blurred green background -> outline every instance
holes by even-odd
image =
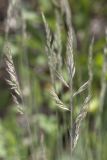
[[[53,101],[50,95],[49,91],[52,87],[48,64],[48,60],[45,49],[46,43],[46,38],[44,24],[42,19],[41,12],[45,14],[48,23],[53,33],[55,32],[56,20],[56,9],[61,14],[60,6],[57,6],[58,1],[46,0],[23,0],[14,7],[9,22],[9,27],[8,40],[17,74],[23,95],[25,104],[24,108],[27,112],[28,117],[27,118],[30,124],[31,132],[30,136],[26,128],[26,118],[18,113],[16,104],[13,103],[11,92],[5,80],[6,78],[5,66],[2,59],[3,53],[3,48],[6,43],[5,36],[5,24],[7,8],[9,4],[7,0],[0,0],[0,78],[0,160],[32,160],[32,154],[35,160],[86,160],[107,160],[107,154],[106,150],[107,144],[107,102],[106,95],[107,97],[107,90],[106,90],[102,115],[99,112],[99,106],[100,100],[102,71],[103,59],[103,50],[106,45],[105,35],[105,31],[107,23],[107,0],[69,0],[69,6],[71,10],[71,19],[74,31],[74,56],[76,68],[76,76],[74,86],[75,89],[79,88],[82,84],[88,80],[88,58],[89,48],[91,41],[93,35],[95,38],[93,49],[93,70],[92,97],[87,116],[82,124],[79,140],[71,158],[69,149],[70,147],[70,139],[68,135],[69,119],[69,113],[58,108]],[[61,24],[62,56],[63,61],[64,61],[66,41],[67,29],[64,15],[61,15]],[[56,85],[65,103],[68,103],[70,96],[69,91],[61,85],[57,80]],[[79,105],[85,96],[85,92],[76,99],[80,103],[75,102],[75,115],[80,111]],[[99,121],[100,117],[102,120],[102,124],[100,127]],[[67,79],[67,77],[65,69],[63,73]]]

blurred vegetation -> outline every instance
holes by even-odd
[[[6,41],[4,27],[3,27],[6,17],[0,21],[0,75],[0,160],[32,160],[31,154],[35,157],[35,160],[71,160],[69,151],[70,145],[70,139],[68,135],[69,119],[69,113],[58,108],[53,101],[50,95],[49,91],[52,87],[45,47],[46,45],[46,38],[44,24],[42,19],[41,12],[45,14],[48,23],[53,33],[56,31],[56,11],[58,10],[60,14],[61,12],[57,5],[57,0],[30,0],[32,1],[22,0],[19,4],[15,6],[12,17],[10,19],[10,29],[8,34],[8,38]],[[107,95],[107,88],[106,90],[102,114],[99,114],[99,109],[101,85],[103,58],[103,50],[106,45],[105,35],[107,11],[107,0],[94,1],[90,0],[69,0],[72,16],[72,21],[74,32],[74,56],[76,68],[75,89],[79,88],[82,84],[88,80],[88,56],[90,43],[93,35],[95,38],[93,53],[93,72],[94,76],[92,86],[92,97],[88,111],[88,113],[82,125],[79,140],[72,156],[72,160],[107,160],[107,154],[106,150],[107,142],[107,107],[106,109],[107,101],[106,97]],[[23,115],[17,112],[17,107],[14,103],[8,86],[5,80],[6,76],[5,66],[3,62],[3,49],[8,40],[19,81],[24,98],[24,110],[26,110],[32,133],[30,137],[26,128],[26,120]],[[65,58],[65,46],[67,33],[67,29],[64,15],[61,15],[62,20],[61,21],[62,54],[63,62]],[[57,81],[56,86],[66,104],[71,96],[66,87],[65,88]],[[85,96],[84,92],[76,99],[80,104]],[[77,102],[75,102],[75,114],[78,114],[80,108]],[[66,71],[62,71],[66,80],[67,78]],[[100,127],[100,117],[102,124]],[[2,4],[2,0],[0,0],[0,5]],[[6,12],[4,8],[2,12]],[[0,12],[1,14],[1,6],[0,8]],[[7,5],[7,0],[5,4]]]

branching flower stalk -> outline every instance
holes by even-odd
[[[62,58],[61,54],[62,50],[61,35],[61,31],[60,24],[59,24],[61,20],[60,21],[60,16],[57,12],[56,15],[56,30],[55,34],[52,33],[47,22],[45,17],[43,13],[42,12],[42,16],[45,27],[46,35],[47,44],[46,45],[46,52],[48,59],[48,61],[50,72],[51,77],[53,86],[56,87],[53,85],[55,85],[56,69],[57,71],[61,70],[62,66]]]
[[[58,67],[60,71],[62,65],[61,50],[57,49],[60,47],[57,45],[56,46],[56,41],[58,40],[54,39],[52,44],[51,40],[52,42],[52,35],[50,31],[50,29],[47,22],[46,23],[46,19],[43,13],[42,12],[42,17],[44,22],[46,34],[47,40],[47,48],[46,46],[47,50],[46,49],[47,53],[48,61],[50,71],[51,79],[53,88],[50,92],[53,97],[53,98],[58,106],[59,107],[64,109],[65,110],[69,110],[59,98],[56,92],[55,81],[56,77],[58,77],[62,82],[63,83],[67,86],[68,86],[67,82],[64,79],[59,72],[58,70],[57,72],[57,69]],[[55,52],[56,50],[60,52],[57,53]],[[56,35],[55,38],[57,38]],[[58,61],[59,60],[61,61]]]
[[[62,83],[66,86],[67,86],[70,91],[71,96],[70,99],[70,105],[69,107],[65,105],[62,101],[58,96],[55,90],[54,85],[53,86],[53,90],[52,88],[51,93],[52,97],[56,103],[56,105],[60,108],[64,110],[67,110],[71,112],[71,131],[70,129],[71,137],[71,154],[74,149],[77,143],[79,135],[80,128],[82,120],[85,118],[87,112],[88,104],[90,100],[90,95],[87,96],[84,101],[81,107],[80,113],[78,114],[76,118],[74,118],[74,107],[73,100],[75,96],[76,96],[88,88],[89,84],[91,78],[89,76],[89,80],[82,85],[76,92],[74,92],[73,85],[73,80],[75,73],[75,68],[73,54],[73,34],[72,27],[70,27],[68,33],[67,43],[66,58],[67,71],[69,79],[69,83],[67,82],[66,81],[63,76],[60,72],[56,71],[56,67],[55,70],[56,75]],[[53,50],[52,50],[51,46],[52,47],[49,42],[50,38],[50,34],[48,26],[45,18],[43,14],[43,18],[44,20],[47,37],[47,44],[49,48],[48,50],[52,51],[48,53],[48,59],[50,62],[48,63],[52,62],[52,66],[54,62],[51,55]],[[56,56],[56,55],[57,54],[53,55]],[[51,65],[48,66],[51,67]],[[55,81],[54,82],[55,84]]]

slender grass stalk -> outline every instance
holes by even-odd
[[[99,114],[100,124],[99,126],[100,130],[100,138],[101,142],[100,153],[100,159],[104,157],[105,156],[105,152],[104,149],[105,145],[104,142],[106,142],[104,136],[106,133],[103,132],[105,132],[103,126],[103,116],[105,103],[104,105],[105,101],[105,99],[107,88],[107,47],[105,46],[103,53],[103,59],[102,68],[101,83],[101,90],[100,94],[99,107],[99,112],[98,116]],[[105,31],[105,36],[106,44],[107,46],[107,28]]]
[[[107,70],[107,47],[104,48],[103,61],[102,70],[101,83],[101,90],[100,94],[101,92],[100,97],[100,111],[102,115],[102,113],[104,104],[104,100],[107,87],[107,82],[106,78]],[[107,29],[105,33],[106,35],[106,44],[107,42]]]
[[[92,88],[93,74],[93,47],[94,41],[94,37],[92,37],[91,43],[89,49],[89,53],[88,64],[88,68],[89,80],[88,93],[88,94],[91,98],[92,94]]]

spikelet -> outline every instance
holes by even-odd
[[[60,72],[59,74],[56,70],[56,75],[61,82],[68,88],[69,88],[69,85],[64,78]]]
[[[83,84],[73,95],[74,98],[76,96],[88,88],[89,82],[89,80]]]
[[[79,136],[80,132],[80,128],[82,121],[85,117],[87,113],[88,107],[88,105],[90,101],[90,96],[87,96],[84,101],[83,106],[82,104],[82,108],[80,112],[76,118],[76,119],[73,125],[71,132],[72,146],[72,151],[73,151],[77,143]]]
[[[23,114],[23,110],[20,105],[20,104],[22,101],[22,95],[19,84],[17,76],[14,65],[10,49],[8,46],[5,46],[4,49],[3,59],[5,64],[7,76],[6,81],[10,87],[11,93],[14,101],[17,105],[18,107],[18,111],[22,114]]]
[[[67,58],[67,64],[68,74],[70,78],[70,80],[71,82],[75,74],[75,67],[74,63],[73,50],[73,36],[72,29],[71,27],[68,33],[68,37],[67,48],[66,54]]]
[[[60,99],[54,89],[53,87],[50,91],[50,93],[53,99],[56,103],[56,105],[60,108],[64,110],[70,111],[67,107]]]

